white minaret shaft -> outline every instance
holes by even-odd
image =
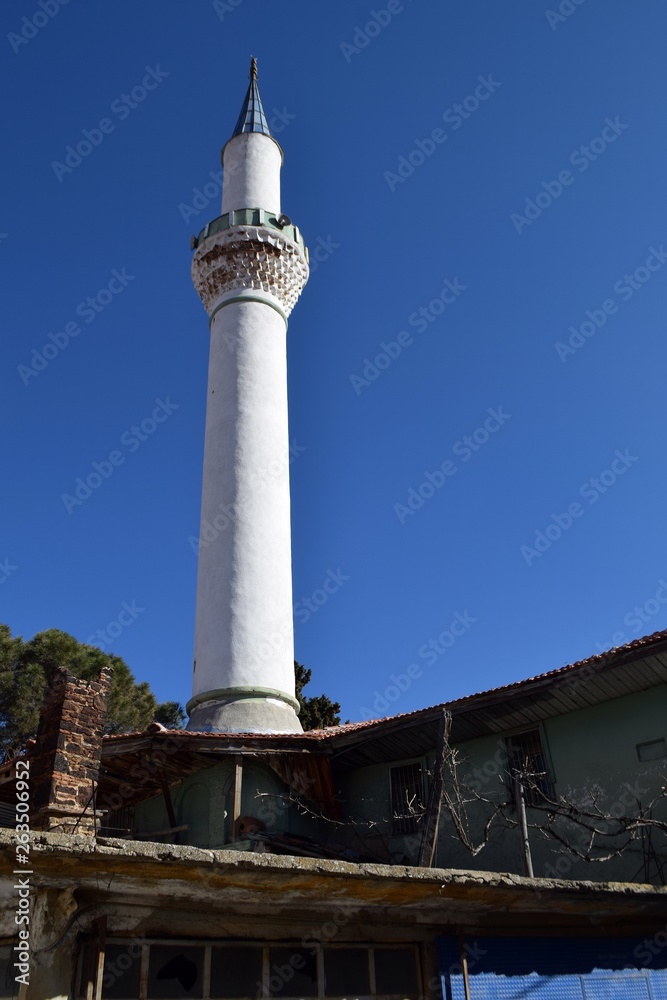
[[[251,62],[251,81],[234,134],[222,151],[224,174],[222,215],[207,225],[195,242],[192,278],[210,317],[210,350],[196,612],[193,696],[188,705],[190,730],[277,732],[301,731],[294,690],[286,344],[287,318],[308,277],[307,254],[300,233],[280,211],[280,172],[283,152],[269,133],[256,82],[256,62]]]

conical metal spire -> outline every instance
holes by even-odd
[[[257,60],[252,56],[250,68],[250,82],[236,126],[233,133],[232,137],[244,133],[260,133],[272,137],[262,104],[257,82]]]

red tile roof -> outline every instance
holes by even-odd
[[[321,742],[341,734],[364,730],[403,719],[415,718],[445,706],[451,709],[463,707],[467,708],[477,700],[493,695],[510,695],[533,683],[553,678],[560,679],[569,672],[575,672],[590,666],[597,667],[609,665],[627,656],[661,643],[667,643],[667,629],[632,641],[624,645],[550,671],[505,685],[493,688],[446,703],[378,719],[373,719],[299,733],[280,734],[270,733],[245,733],[198,732],[187,730],[168,730],[156,723],[152,723],[145,731],[113,735],[104,737],[105,744],[119,742],[146,735],[160,734],[185,740],[196,738],[270,740],[282,742]]]

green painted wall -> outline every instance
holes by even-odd
[[[230,843],[234,768],[233,762],[229,760],[188,777],[170,791],[178,826],[188,824],[189,829],[178,834],[178,843],[201,847],[218,848]],[[248,759],[244,763],[241,814],[261,819],[268,830],[293,833],[318,838],[319,832],[314,824],[305,817],[289,802],[289,789],[271,769]],[[170,827],[163,796],[159,795],[138,804],[135,809],[134,824],[140,835]],[[172,834],[154,839],[165,842],[173,842]]]
[[[667,777],[667,759],[639,762],[636,745],[667,737],[667,685],[547,720],[541,728],[543,742],[551,764],[556,793],[580,804],[590,803],[595,793],[603,811],[629,814],[635,809],[637,796],[645,804],[659,792]],[[403,854],[415,862],[421,838],[391,836],[388,764],[366,767],[342,776],[341,785],[347,820],[354,824],[355,837],[379,855],[393,856],[398,862]],[[464,743],[457,748],[462,759],[461,775],[489,804],[472,801],[468,808],[475,842],[481,841],[485,821],[497,803],[509,801],[509,792],[500,778],[505,767],[504,738],[509,732]],[[436,862],[441,867],[523,873],[518,830],[496,825],[486,847],[474,856],[463,845],[447,812],[442,812]],[[530,833],[535,875],[594,880],[643,880],[643,855],[640,845],[634,845],[619,859],[593,864],[563,855],[535,831]],[[667,865],[664,836],[655,835],[654,844],[662,850],[663,863]],[[529,809],[529,821],[540,822],[540,813]],[[425,766],[432,770],[434,753],[425,760]],[[662,817],[667,819],[666,803],[662,804]],[[658,881],[654,868],[651,881]]]
[[[543,743],[549,759],[557,795],[589,808],[597,800],[603,812],[630,815],[635,811],[637,797],[645,804],[661,791],[661,775],[667,776],[667,759],[643,763],[638,760],[637,744],[667,737],[667,687],[662,686],[545,721],[541,728]],[[599,863],[588,863],[562,854],[535,831],[530,836],[535,874],[556,877],[602,880],[643,880],[643,853],[639,844],[631,846],[621,858]],[[439,844],[438,863],[449,867],[466,863],[471,867],[522,872],[518,832],[514,830],[499,831],[483,851],[473,859],[453,841],[450,823],[445,825]],[[499,737],[463,743],[458,750],[472,763],[472,775],[480,794],[495,800],[506,793],[498,775],[503,762]],[[665,860],[665,836],[654,838]],[[582,847],[586,839],[585,833],[580,830],[573,833]],[[529,809],[529,820],[539,822],[540,813]]]
[[[338,784],[341,790],[341,806],[346,827],[342,828],[338,837],[359,852],[380,861],[414,863],[417,859],[421,837],[417,835],[395,836],[392,831],[389,770],[392,764],[377,764],[341,774]]]
[[[667,737],[667,685],[548,720],[540,727],[557,794],[577,803],[591,803],[595,794],[603,811],[630,814],[636,807],[637,797],[645,804],[667,783],[667,758],[640,763],[636,745]],[[351,848],[369,858],[398,863],[416,863],[422,835],[395,836],[392,832],[389,768],[399,760],[335,774],[344,824],[336,827],[300,813],[289,799],[287,788],[272,770],[248,758],[244,764],[242,814],[260,818],[269,830],[301,834],[321,843]],[[189,831],[180,834],[180,843],[213,848],[229,844],[234,764],[231,759],[186,779],[171,792],[178,824],[189,824]],[[478,843],[487,817],[497,803],[510,801],[510,793],[500,778],[505,768],[504,738],[509,732],[459,744],[462,777],[489,803],[471,802],[468,808],[473,839]],[[435,862],[439,867],[523,873],[519,833],[506,825],[496,824],[486,846],[474,855],[463,846],[448,813],[443,809]],[[641,844],[633,845],[621,858],[593,864],[562,855],[556,846],[531,830],[530,837],[535,875],[593,880],[644,880]],[[143,833],[169,827],[162,795],[138,805],[134,822]],[[667,868],[664,834],[653,838]],[[426,769],[433,771],[434,751],[423,760]],[[528,809],[529,821],[541,821],[539,812]],[[667,819],[667,802],[656,816]],[[654,866],[650,880],[659,881]]]

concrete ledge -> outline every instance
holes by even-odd
[[[552,900],[555,894],[574,894],[581,899],[587,897],[621,896],[660,902],[667,913],[667,886],[659,887],[642,883],[600,882],[526,877],[511,873],[452,869],[436,869],[266,854],[255,854],[222,849],[210,850],[195,847],[104,837],[93,837],[44,832],[31,834],[31,853],[35,858],[34,866],[36,878],[41,868],[46,873],[46,859],[79,859],[81,879],[85,879],[85,869],[90,861],[97,858],[110,870],[112,860],[120,861],[127,876],[133,864],[158,862],[165,877],[169,877],[170,866],[216,869],[220,873],[244,872],[248,878],[265,875],[311,878],[316,875],[325,880],[338,878],[353,881],[367,881],[411,885],[440,893],[454,887],[485,888],[521,891],[540,899],[547,892]],[[0,870],[14,867],[15,834],[10,829],[0,829]]]

